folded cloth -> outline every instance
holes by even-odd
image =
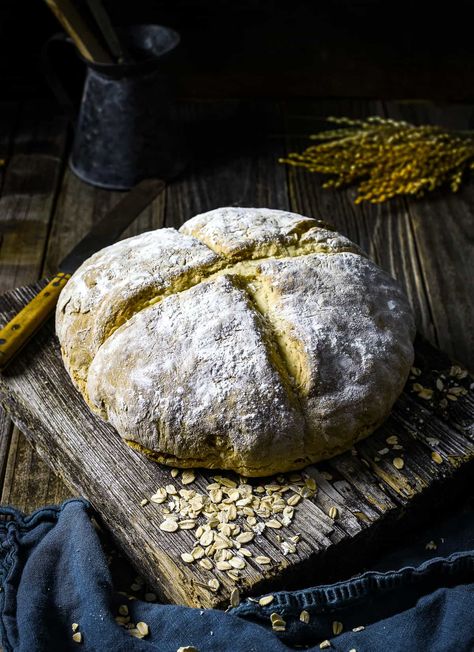
[[[400,561],[418,555],[417,565],[406,565],[398,570],[389,570],[397,557],[379,562],[379,568],[338,583],[290,592],[276,592],[272,602],[266,606],[247,600],[227,612],[131,600],[127,604],[130,621],[139,625],[146,634],[141,640],[115,621],[125,597],[115,594],[105,555],[91,520],[93,512],[86,500],[72,499],[59,506],[42,508],[28,517],[9,507],[0,507],[0,614],[0,635],[5,652],[61,652],[65,651],[102,652],[148,651],[171,652],[190,646],[201,652],[282,652],[298,648],[314,651],[326,648],[343,652],[407,651],[460,652],[474,650],[474,521],[471,513],[445,523],[440,542],[443,556],[420,545],[397,553]],[[286,623],[285,631],[273,632],[269,615],[277,612]],[[427,561],[426,554],[436,555]]]

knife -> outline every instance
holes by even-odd
[[[166,187],[165,181],[160,179],[145,179],[139,183],[120,200],[88,233],[59,264],[59,271],[35,297],[11,320],[0,331],[0,370],[4,369],[18,352],[32,337],[55,309],[60,293],[76,269],[95,252],[115,242],[126,228]]]

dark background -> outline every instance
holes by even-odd
[[[167,25],[181,32],[183,45],[173,64],[181,97],[331,97],[427,98],[462,101],[472,100],[474,96],[472,2],[461,1],[433,3],[380,0],[334,0],[329,2],[288,0],[136,0],[125,2],[108,0],[105,4],[116,24],[148,22]],[[5,99],[45,96],[49,93],[40,71],[39,54],[46,38],[61,28],[42,0],[3,0],[0,4],[0,60],[1,92]],[[57,55],[71,80],[79,78],[81,73],[73,55],[62,52]]]

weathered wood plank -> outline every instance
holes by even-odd
[[[474,183],[471,178],[456,195],[442,189],[419,200],[411,200],[406,203],[413,229],[413,237],[422,277],[428,298],[438,346],[454,357],[464,361],[470,367],[474,367],[474,264]],[[474,125],[474,107],[470,105],[437,105],[426,102],[413,103],[399,102],[386,103],[387,115],[392,118],[406,120],[419,124],[437,124],[450,128],[463,130],[472,129]]]
[[[6,168],[4,185],[0,205],[0,223],[3,236],[0,248],[0,256],[2,271],[0,285],[2,291],[15,287],[38,278],[42,265],[49,227],[58,188],[63,162],[66,132],[66,119],[54,115],[44,106],[29,105],[23,112],[10,159]]]
[[[0,193],[3,186],[4,177],[9,158],[11,154],[13,140],[19,112],[19,102],[1,102],[0,105]]]
[[[0,487],[3,487],[6,471],[8,457],[8,453],[13,430],[14,427],[7,413],[0,407]]]
[[[67,125],[65,118],[54,114],[49,104],[33,103],[26,106],[12,120],[18,121],[14,141],[5,145],[7,158],[0,201],[0,228],[2,236],[0,244],[0,289],[3,290],[35,280],[41,275],[46,244],[64,162]],[[1,495],[2,502],[12,504],[28,511],[48,502],[56,502],[69,494],[68,490],[58,491],[58,484],[48,468],[21,434],[4,422],[6,439],[3,447],[5,455],[2,465],[3,485]]]
[[[338,570],[346,569],[352,559],[360,562],[374,551],[374,532],[390,533],[390,522],[400,529],[399,515],[420,503],[421,498],[432,500],[447,492],[443,481],[461,476],[464,470],[471,469],[474,456],[472,389],[452,404],[463,404],[465,422],[452,424],[448,408],[445,414],[437,414],[437,407],[415,395],[414,381],[426,383],[430,369],[445,370],[445,358],[425,345],[422,361],[425,367],[421,374],[410,379],[406,391],[394,408],[390,421],[371,437],[357,445],[354,450],[308,470],[320,482],[320,489],[314,498],[306,498],[298,504],[292,526],[275,531],[268,528],[247,546],[254,555],[265,554],[273,561],[268,568],[257,565],[250,558],[237,583],[243,595],[284,587],[288,588],[321,580],[336,568],[328,560],[338,558]],[[61,360],[57,341],[50,329],[46,328],[25,349],[0,380],[1,399],[55,472],[62,475],[72,489],[90,499],[121,548],[164,599],[204,607],[225,605],[234,582],[223,573],[184,563],[179,555],[190,550],[195,540],[192,531],[184,530],[168,535],[159,529],[166,506],[152,503],[140,506],[141,499],[152,495],[158,487],[172,483],[179,487],[179,480],[173,480],[169,469],[148,460],[127,447],[110,425],[93,416],[69,380]],[[25,289],[6,294],[0,301],[0,311],[5,318],[31,296],[31,290]],[[280,540],[288,540],[296,531],[302,535],[295,554],[283,555]],[[202,490],[214,474],[201,470],[193,487]],[[218,594],[208,591],[207,582],[214,575],[222,582]],[[394,456],[401,456],[406,464],[402,470],[393,466]],[[334,521],[327,515],[331,506],[337,506],[340,514]],[[467,376],[458,382],[469,389],[473,377]],[[397,435],[396,443],[386,443],[387,436]],[[389,453],[374,455],[383,447],[389,447]],[[433,451],[441,456],[440,464],[432,459]],[[425,424],[429,424],[429,436],[425,436]],[[451,479],[450,492],[456,486]]]
[[[3,187],[5,172],[11,152],[15,129],[18,117],[18,111],[19,107],[17,102],[2,102],[0,105],[0,194]],[[0,407],[0,494],[3,483],[5,474],[9,448],[13,429],[13,424],[5,412]],[[3,237],[3,231],[0,225],[0,248]],[[0,261],[0,272],[1,270],[1,259]]]

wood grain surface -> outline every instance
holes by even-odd
[[[63,174],[66,151],[67,121],[51,109],[51,104],[34,102],[24,105],[3,105],[0,142],[4,143],[6,163],[4,169],[0,205],[0,287],[1,291],[36,280],[43,275],[43,262],[56,202]],[[26,511],[45,503],[55,503],[70,495],[69,491],[54,475],[28,443],[20,432],[4,418],[2,436],[2,446],[0,450],[4,481],[2,485],[1,501],[18,507]]]
[[[474,207],[472,182],[455,195],[440,192],[420,201],[395,200],[379,206],[353,204],[354,190],[321,190],[321,178],[302,170],[289,170],[277,163],[278,156],[307,146],[307,135],[323,126],[322,119],[331,114],[361,117],[375,113],[466,129],[472,125],[474,110],[467,106],[437,106],[430,103],[343,101],[253,102],[231,101],[193,101],[179,107],[179,117],[187,126],[194,157],[187,171],[135,221],[124,237],[162,226],[178,226],[194,214],[223,205],[266,206],[292,210],[326,220],[357,242],[381,265],[400,280],[415,310],[419,331],[432,343],[474,369],[473,337],[474,303],[472,264],[474,249]],[[74,393],[58,364],[55,346],[45,330],[39,339],[50,353],[37,349],[30,358],[28,353],[18,361],[18,371],[6,377],[5,400],[47,461],[47,466],[4,414],[0,420],[0,469],[3,480],[2,501],[28,511],[49,502],[58,502],[72,493],[89,495],[107,523],[113,523],[117,540],[135,564],[167,599],[196,604],[223,604],[231,585],[224,582],[220,595],[209,594],[201,585],[207,574],[189,577],[187,569],[159,547],[170,543],[160,532],[154,533],[144,549],[143,541],[151,522],[156,528],[157,513],[150,516],[138,504],[141,497],[157,485],[157,468],[122,445],[106,425],[88,422],[88,412],[80,410],[65,429],[63,390],[72,401]],[[450,404],[449,423],[430,412],[425,402],[410,391],[399,401],[400,408],[377,437],[362,443],[357,456],[345,455],[311,471],[317,474],[319,489],[314,506],[309,503],[297,522],[305,532],[296,564],[278,553],[275,540],[261,545],[275,558],[281,583],[302,583],[308,568],[318,580],[328,575],[333,550],[341,568],[362,560],[361,551],[370,549],[369,541],[390,535],[390,524],[411,506],[403,521],[409,528],[409,513],[417,513],[427,495],[431,501],[448,495],[438,490],[444,477],[457,470],[450,491],[462,485],[463,471],[472,452],[472,395]],[[55,272],[59,260],[122,194],[96,189],[76,179],[66,167],[66,123],[46,106],[31,105],[21,108],[5,105],[0,144],[7,165],[0,169],[3,186],[0,199],[0,281],[2,291]],[[93,482],[89,486],[80,474],[72,474],[80,464],[74,455],[87,453],[86,440],[98,454],[103,444],[98,435],[117,444],[117,469],[135,469],[139,475],[119,474],[123,487],[115,486],[107,501]],[[398,472],[389,460],[374,461],[386,435],[399,430],[408,463]],[[426,369],[449,369],[450,361],[419,341],[418,354]],[[250,570],[241,582],[244,591],[257,592],[272,584],[272,578]],[[86,427],[85,440],[60,453],[56,448],[64,444],[81,423]],[[30,403],[21,398],[34,370],[42,380],[33,393],[39,399]],[[428,438],[441,441],[437,449],[445,461],[439,465],[433,462]],[[339,505],[341,517],[332,524],[326,513],[331,505]],[[2,307],[10,310],[27,291],[5,299]],[[42,391],[56,397],[49,408],[39,406]],[[187,589],[178,588],[176,578],[184,578]],[[432,383],[437,375],[427,374],[426,383]],[[419,415],[414,425],[409,412]]]

